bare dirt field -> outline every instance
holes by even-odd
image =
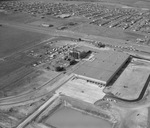
[[[52,16],[46,15],[44,19],[37,20],[29,23],[27,24],[34,26],[39,27],[39,29],[45,29],[55,31],[61,30],[60,31],[71,29],[72,29],[79,25],[87,22],[87,19],[83,17],[75,17],[65,18],[67,19],[63,18],[59,18]],[[43,24],[49,25],[52,27],[47,27],[43,26]]]
[[[4,57],[9,55],[15,52],[20,51],[20,50],[25,48],[26,46],[26,48],[34,44],[36,44],[45,39],[46,38],[48,38],[48,35],[41,34],[34,32],[27,31],[18,29],[5,26],[1,26],[0,29],[0,57]]]
[[[43,99],[39,99],[39,100],[32,103],[29,103],[25,105],[22,105],[9,108],[1,108],[0,111],[1,115],[0,120],[0,126],[6,128],[10,128],[15,127],[23,120],[29,115],[32,113],[47,100],[47,97],[43,97]]]
[[[89,35],[93,35],[106,37],[118,39],[129,40],[133,41],[138,38],[142,38],[140,37],[144,38],[144,36],[140,34],[133,34],[130,32],[131,33],[125,32],[123,32],[122,29],[118,28],[108,28],[100,26],[93,25],[87,24],[84,24],[80,25],[70,30],[74,31],[88,34]]]
[[[150,1],[148,0],[143,0],[145,1],[141,0],[139,1],[134,3],[134,6],[137,7],[146,8],[150,9]]]

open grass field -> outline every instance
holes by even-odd
[[[12,61],[5,61],[1,63],[0,64],[0,78],[6,75],[7,75],[12,72],[22,67],[23,65],[24,67],[24,64],[16,62],[17,61],[10,60]]]
[[[13,28],[14,27],[1,26],[0,29],[0,57],[4,57],[12,54],[18,51],[20,51],[25,48],[29,47],[34,44],[36,44],[40,42],[45,39],[45,38],[49,36],[47,35],[41,34],[34,32],[27,31],[19,29]]]
[[[28,14],[23,13],[25,14],[19,13],[5,12],[0,12],[0,15],[1,19],[0,20],[7,21],[11,21],[23,23],[27,23],[32,22],[40,18],[38,17],[34,17]]]
[[[19,81],[30,74],[34,71],[32,68],[26,68],[25,66],[23,67],[22,67],[12,72],[11,73],[0,78],[0,97],[6,96],[5,93],[6,95],[6,91],[9,87],[10,92],[13,91],[13,90],[15,87],[13,83],[15,83]],[[21,84],[20,86],[22,86]]]
[[[32,91],[44,85],[48,82],[50,81],[59,75],[59,73],[51,71],[46,71],[39,70],[30,72],[28,71],[29,73],[24,76],[23,76],[19,79],[15,81],[9,82],[9,83],[7,82],[6,86],[1,89],[0,93],[0,97],[4,97],[13,96],[18,94]]]

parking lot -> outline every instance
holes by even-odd
[[[104,86],[99,87],[99,86],[94,83],[88,82],[86,82],[88,81],[77,77],[73,77],[73,78],[66,82],[61,88],[57,90],[57,92],[67,96],[72,97],[76,99],[91,103],[93,104],[98,100],[102,99],[105,95],[104,91],[103,93]]]

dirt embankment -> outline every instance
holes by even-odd
[[[94,116],[99,117],[103,119],[107,120],[113,123],[116,123],[114,118],[113,115],[110,114],[107,110],[103,110],[99,108],[99,107],[89,103],[77,100],[73,98],[67,96],[63,96],[60,98],[68,103],[65,105],[69,105],[67,106],[72,107],[88,113]]]

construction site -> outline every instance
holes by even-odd
[[[136,2],[131,8],[130,4],[135,3],[131,1],[127,5],[123,2],[115,2],[95,0],[82,1],[74,0],[33,0],[19,1],[15,0],[11,1],[0,1],[0,128],[150,128],[150,48],[149,44],[150,38],[149,32],[150,18],[150,12],[148,8],[142,8],[137,5],[141,4]]]
[[[127,111],[120,106],[126,102],[131,108],[136,105],[136,101],[140,98],[146,103],[149,98],[143,99],[150,96],[148,95],[150,75],[149,71],[150,69],[150,62],[146,60],[138,59],[126,53],[120,52],[108,47],[98,47],[92,44],[92,41],[66,38],[62,39],[57,38],[40,45],[32,48],[23,52],[21,56],[15,58],[20,61],[22,57],[33,57],[36,61],[28,63],[28,68],[33,69],[32,73],[30,73],[20,81],[13,82],[13,85],[2,88],[2,89],[6,90],[5,95],[1,93],[1,113],[5,115],[1,120],[0,125],[7,128],[11,127],[24,128],[50,128],[61,127],[65,128],[88,127],[94,127],[98,128],[100,125],[104,128],[114,128],[120,118],[119,116],[118,109],[121,113]],[[3,83],[11,77],[11,76],[4,78]],[[33,76],[36,71],[37,75]],[[18,87],[21,82],[22,86]],[[128,104],[133,101],[132,105]],[[146,123],[145,119],[142,123]],[[118,106],[117,109],[113,106]],[[14,86],[14,89],[10,89]],[[2,121],[5,119],[6,122]],[[144,114],[141,118],[143,118]]]

